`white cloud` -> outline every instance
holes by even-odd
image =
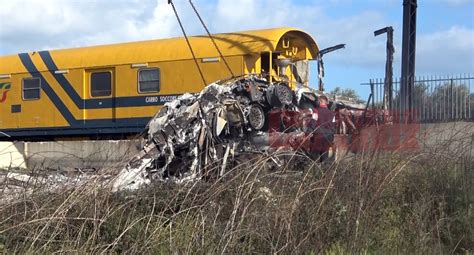
[[[40,1],[17,0],[2,3],[0,10],[0,39],[2,51],[8,52],[37,50],[46,48],[73,47],[88,45],[157,38],[173,35],[174,26],[176,22],[170,8],[165,1],[147,1],[129,0],[107,1],[93,1],[89,0],[79,1],[45,0]]]
[[[384,26],[380,24],[386,24],[382,14],[374,12],[364,12],[359,14],[334,20],[328,19],[317,23],[315,34],[320,36],[323,47],[331,46],[332,44],[343,43],[347,44],[346,49],[337,53],[337,55],[327,57],[335,58],[336,62],[345,65],[351,66],[353,65],[367,67],[373,67],[383,62],[385,57],[385,43],[386,41],[384,37],[379,38],[375,38],[372,32]]]
[[[425,72],[429,70],[429,72],[442,74],[472,72],[474,71],[474,30],[463,27],[454,26],[445,31],[440,31],[429,34],[423,34],[418,37],[417,42],[417,69]]]
[[[258,1],[248,0],[218,0],[217,5],[217,14],[215,20],[215,27],[219,30],[229,29],[236,30],[262,28],[285,26],[295,26],[300,27],[304,24],[313,21],[322,15],[322,9],[315,4],[299,5],[291,1],[279,0],[262,0]],[[267,8],[272,5],[271,9]]]

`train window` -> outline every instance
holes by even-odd
[[[154,68],[150,69],[143,69],[138,72],[138,75],[139,93],[148,93],[159,92],[160,88],[160,72],[159,68]]]
[[[95,97],[106,96],[110,96],[111,94],[111,87],[112,81],[111,72],[93,72],[95,73],[91,73],[90,83],[91,87],[91,96]]]
[[[24,78],[22,81],[22,96],[23,100],[36,100],[40,99],[40,96],[41,82],[40,78]]]

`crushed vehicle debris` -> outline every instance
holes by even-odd
[[[282,149],[297,151],[313,156],[314,152],[329,149],[319,147],[311,142],[318,132],[317,122],[318,93],[307,87],[302,86],[292,90],[286,81],[269,82],[260,75],[249,75],[242,77],[210,84],[198,94],[185,94],[161,108],[147,126],[143,149],[126,167],[119,175],[114,184],[115,191],[124,187],[136,188],[137,184],[148,183],[155,180],[173,180],[179,182],[208,176],[221,176],[236,163],[239,156],[251,153],[269,153]],[[331,102],[332,110],[338,108],[348,108],[343,104]]]

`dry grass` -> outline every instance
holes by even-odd
[[[304,253],[313,252],[338,253],[381,252],[402,253],[444,253],[474,251],[473,178],[473,159],[467,156],[448,157],[437,152],[409,154],[361,154],[349,161],[320,165],[306,158],[298,158],[277,169],[268,169],[269,156],[258,156],[237,166],[220,179],[190,183],[183,185],[160,183],[135,192],[111,193],[109,187],[98,179],[53,191],[38,190],[32,194],[19,194],[18,198],[0,205],[0,252],[11,253],[179,253]]]

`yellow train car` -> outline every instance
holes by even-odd
[[[0,140],[53,139],[75,136],[93,138],[116,136],[124,136],[141,132],[150,118],[155,114],[160,106],[182,94],[199,92],[208,83],[227,78],[232,76],[208,36],[195,36],[189,38],[205,80],[203,82],[184,38],[176,38],[90,47],[24,53],[0,57]],[[294,61],[315,59],[319,50],[317,44],[310,35],[300,30],[289,28],[278,28],[262,30],[219,34],[213,36],[223,56],[236,76],[252,73],[268,73],[277,77],[279,70],[275,63],[278,58],[288,58]],[[287,72],[291,80],[296,79],[289,68]]]

